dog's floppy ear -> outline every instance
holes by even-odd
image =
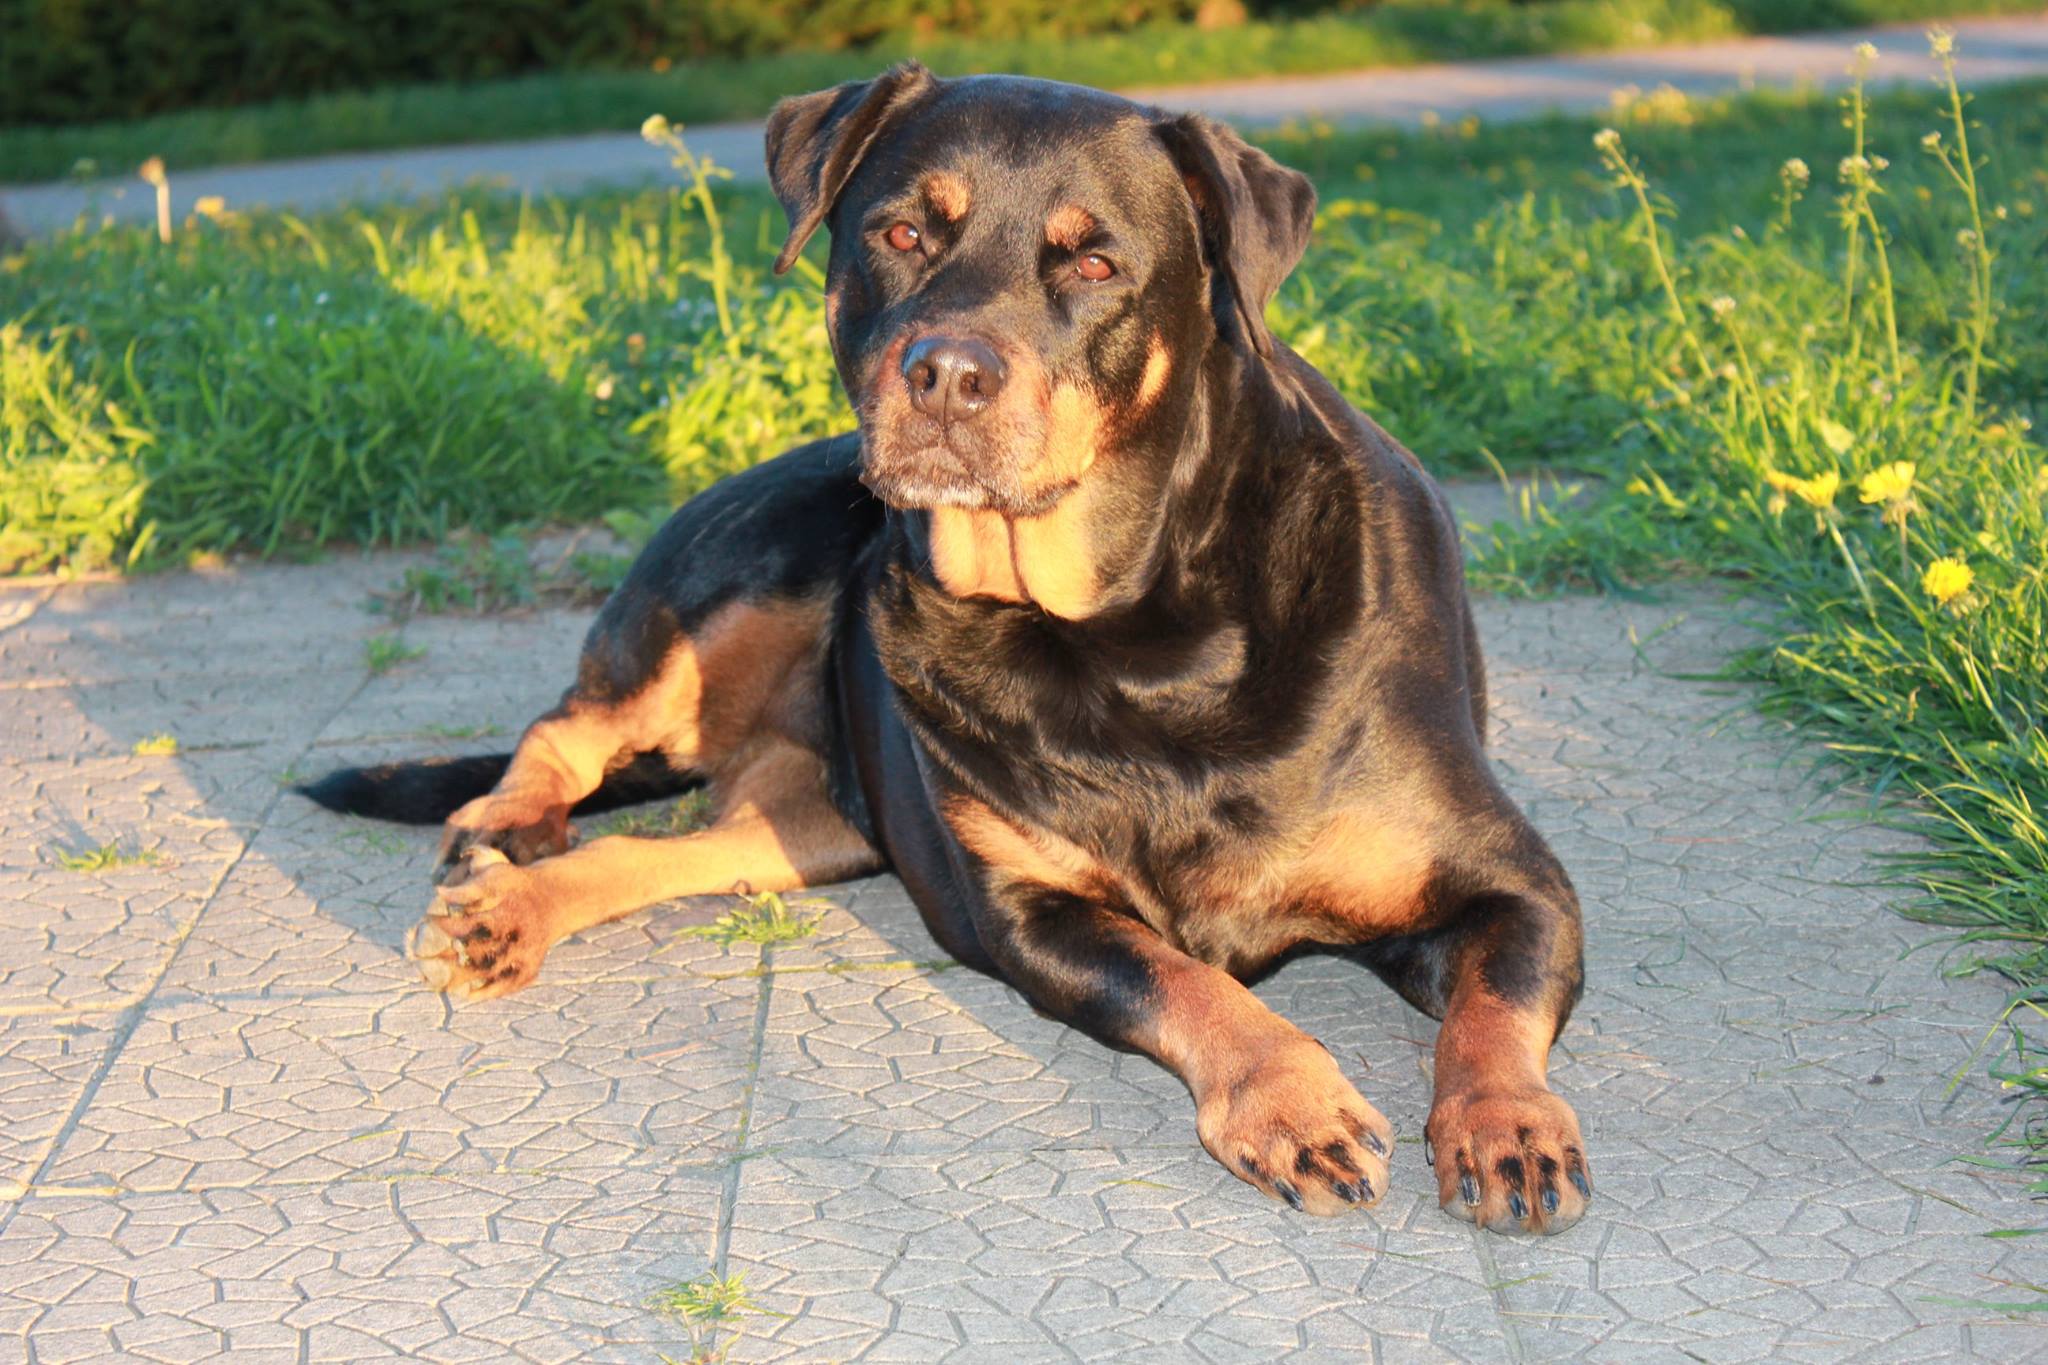
[[[1212,302],[1220,322],[1235,315],[1243,338],[1262,356],[1271,356],[1271,339],[1264,322],[1264,308],[1305,251],[1312,229],[1317,194],[1306,176],[1282,166],[1226,126],[1193,113],[1163,120],[1153,127],[1176,164],[1194,200],[1206,257],[1213,273]]]
[[[934,85],[934,77],[917,61],[905,61],[871,81],[846,83],[826,90],[782,99],[773,109],[766,124],[766,161],[770,182],[789,219],[789,234],[774,263],[775,274],[784,274],[823,221],[874,139],[910,104]]]

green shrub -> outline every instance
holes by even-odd
[[[539,70],[634,66],[802,49],[828,50],[866,43],[888,34],[938,33],[1001,39],[1101,31],[1191,16],[1196,0],[773,0],[293,0],[0,0],[0,123],[43,124],[146,115],[172,109],[220,106],[402,82],[474,81]]]
[[[78,374],[70,353],[76,335],[68,328],[38,334],[10,322],[0,328],[0,574],[32,572],[61,565],[79,571],[103,568],[137,547],[138,517],[146,486],[135,456],[149,441],[148,433],[130,424],[116,405],[105,400],[99,384]]]

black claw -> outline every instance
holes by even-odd
[[[1361,1200],[1368,1203],[1376,1197],[1374,1188],[1369,1178],[1362,1177],[1355,1183],[1361,1194]]]
[[[1433,1145],[1425,1140],[1424,1153],[1426,1166],[1433,1167],[1435,1164],[1435,1154]]]
[[[1592,1197],[1592,1190],[1586,1177],[1581,1171],[1575,1170],[1570,1173],[1570,1179],[1581,1195],[1589,1199]]]
[[[1510,1210],[1514,1218],[1518,1220],[1525,1219],[1528,1213],[1528,1206],[1519,1191],[1511,1192],[1509,1199]]]
[[[1348,1181],[1335,1181],[1332,1187],[1334,1192],[1347,1203],[1355,1204],[1361,1201],[1363,1194],[1357,1186]]]
[[[1542,1193],[1542,1203],[1547,1213],[1555,1214],[1559,1208],[1559,1197],[1555,1189],[1546,1187]]]
[[[1461,1176],[1459,1184],[1459,1191],[1462,1201],[1469,1206],[1477,1206],[1480,1201],[1480,1193],[1476,1179],[1470,1175]]]
[[[1291,1183],[1285,1180],[1275,1181],[1276,1188],[1285,1201],[1294,1209],[1298,1211],[1303,1209],[1304,1202],[1297,1188]]]
[[[1364,1139],[1369,1148],[1377,1155],[1384,1158],[1390,1155],[1390,1148],[1384,1139],[1376,1132],[1368,1131]]]

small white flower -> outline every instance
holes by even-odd
[[[1782,175],[1789,181],[1804,184],[1810,180],[1811,174],[1809,166],[1802,158],[1794,157],[1787,160],[1782,167]]]
[[[1869,159],[1860,155],[1841,158],[1838,168],[1838,177],[1845,182],[1852,181],[1870,169]]]
[[[1950,31],[1939,28],[1929,31],[1930,54],[1938,58],[1950,56],[1954,51],[1954,37]]]
[[[1965,228],[1959,231],[1956,238],[1958,246],[1965,250],[1973,249],[1977,242],[1977,235],[1974,230]]]
[[[644,120],[640,130],[643,139],[650,142],[658,142],[670,132],[670,123],[662,114],[657,113],[650,115]]]
[[[1710,304],[1710,308],[1714,316],[1719,319],[1726,319],[1736,311],[1738,306],[1737,300],[1730,296],[1722,295],[1713,299]]]
[[[1855,45],[1854,54],[1859,61],[1867,63],[1876,61],[1879,55],[1878,50],[1873,43],[1865,41]]]
[[[1924,149],[1930,152],[1938,152],[1942,146],[1943,136],[1940,131],[1931,131],[1922,136],[1921,144]]]
[[[1615,128],[1607,127],[1600,130],[1594,135],[1593,144],[1600,152],[1612,153],[1618,150],[1621,144],[1621,135]]]
[[[323,306],[329,302],[330,296],[327,291],[322,291],[316,294],[314,301],[316,306]]]

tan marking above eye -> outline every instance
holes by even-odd
[[[900,252],[910,252],[918,249],[921,243],[922,235],[919,229],[907,222],[897,222],[888,229],[885,238],[891,247]]]
[[[971,192],[967,181],[955,174],[947,172],[934,172],[923,179],[920,184],[921,191],[930,204],[950,222],[957,223],[967,215],[971,202]]]
[[[1077,205],[1067,204],[1057,208],[1048,216],[1045,227],[1046,239],[1050,244],[1070,251],[1077,250],[1097,228],[1097,221],[1091,213]]]

